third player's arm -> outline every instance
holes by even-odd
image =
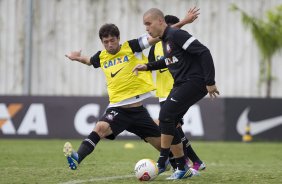
[[[177,23],[171,26],[172,27],[180,28],[187,24],[191,23],[198,18],[199,13],[200,15],[199,11],[200,9],[196,7],[192,8],[190,8],[184,18],[184,19],[181,20]]]

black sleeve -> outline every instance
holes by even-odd
[[[191,54],[199,56],[199,61],[201,64],[204,74],[206,85],[214,85],[215,83],[215,72],[213,60],[210,52],[208,48],[202,44],[200,42],[187,32],[183,30],[180,30],[176,31],[173,38],[177,45],[178,45],[187,52]]]
[[[155,62],[150,62],[146,64],[147,66],[147,70],[156,70],[160,69],[167,68],[165,61],[165,58],[162,59]]]
[[[138,52],[142,52],[142,49],[139,43],[138,39],[132,39],[134,40],[129,40],[128,42],[131,49],[133,53]]]
[[[155,60],[155,56],[154,52],[155,48],[155,45],[153,45],[150,49],[148,57],[148,61],[150,62],[154,62]]]
[[[209,50],[205,52],[204,52],[200,55],[200,59],[201,65],[203,69],[205,80],[206,85],[210,86],[215,84],[215,70],[213,60],[210,52]]]
[[[190,53],[190,54],[194,54],[199,55],[204,52],[208,50],[209,49],[202,44],[195,38],[187,32],[183,30],[179,29],[180,30],[175,31],[173,37],[173,41],[183,49]]]
[[[90,58],[90,62],[94,67],[95,68],[99,68],[100,66],[100,60],[99,56],[101,52],[102,51],[98,51],[97,53]]]

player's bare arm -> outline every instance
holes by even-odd
[[[81,50],[79,51],[73,51],[68,54],[65,55],[66,57],[73,61],[77,61],[79,62],[90,66],[91,65],[90,58],[86,56],[82,56],[81,54]]]
[[[200,9],[196,7],[192,7],[194,8],[190,8],[184,18],[185,19],[179,20],[181,21],[177,23],[172,25],[172,27],[180,28],[187,24],[189,24],[193,22],[197,19],[200,13],[199,11]]]

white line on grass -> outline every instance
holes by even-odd
[[[86,180],[74,180],[66,182],[58,183],[61,184],[78,184],[90,182],[99,181],[105,181],[114,180],[128,178],[135,177],[135,175],[124,175],[122,176],[118,176],[104,177],[94,178]],[[164,173],[161,175],[168,176],[171,174],[165,173]]]
[[[88,182],[101,181],[112,180],[121,179],[135,177],[135,175],[122,175],[124,176],[120,176],[104,177],[94,178],[86,180],[74,180],[66,182],[60,183],[58,184],[79,184]]]

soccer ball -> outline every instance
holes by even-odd
[[[158,168],[156,164],[153,160],[149,159],[141,159],[136,163],[134,171],[135,171],[135,176],[141,181],[147,181],[152,180],[156,178],[158,174]]]

